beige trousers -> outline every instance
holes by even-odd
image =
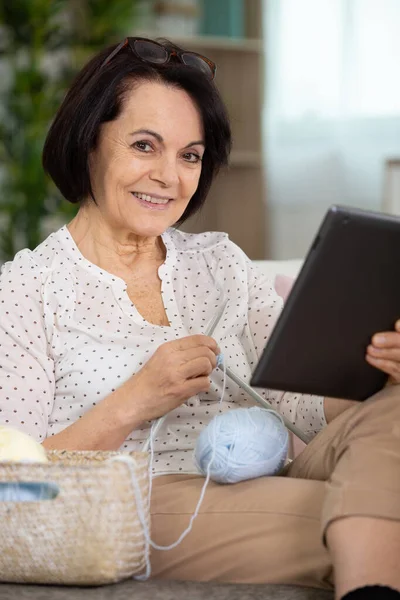
[[[222,485],[210,482],[199,514],[193,525],[193,529],[177,548],[167,551],[151,551],[153,577],[184,580],[253,583],[288,583],[326,588],[331,588],[333,583],[333,569],[329,553],[324,544],[324,532],[334,519],[358,515],[400,520],[400,385],[387,388],[367,401],[348,409],[327,426],[290,465],[281,476],[251,480],[232,485]],[[152,538],[157,544],[170,545],[187,526],[197,503],[204,479],[195,475],[168,475],[154,479],[152,502]]]

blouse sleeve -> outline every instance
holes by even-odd
[[[0,423],[20,430],[30,435],[38,441],[42,441],[46,438],[48,420],[53,406],[55,386],[53,361],[50,355],[44,318],[44,308],[41,293],[41,277],[38,268],[30,257],[26,249],[17,254],[14,260],[5,264],[0,271]]]
[[[270,334],[282,308],[282,299],[277,295],[272,281],[262,275],[249,259],[247,260],[249,296],[248,318],[250,333],[257,358],[259,359]],[[301,430],[312,438],[326,425],[323,403],[324,398],[311,395],[272,390],[258,390],[273,407]]]

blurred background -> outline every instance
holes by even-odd
[[[397,71],[400,57],[400,0],[0,0],[0,262],[10,259],[22,247],[34,248],[50,233],[72,218],[76,209],[61,197],[41,169],[41,153],[47,129],[74,75],[92,54],[102,47],[130,35],[166,37],[184,47],[205,54],[218,64],[216,82],[228,107],[232,121],[234,145],[229,168],[217,177],[203,212],[181,227],[187,231],[224,230],[253,259],[269,258],[280,259],[304,257],[326,209],[333,203],[400,214],[400,78]]]

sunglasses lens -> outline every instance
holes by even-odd
[[[134,45],[135,50],[140,57],[144,60],[151,63],[158,64],[162,64],[166,62],[168,57],[167,50],[160,45],[150,41],[142,40],[135,40]]]
[[[199,56],[188,52],[184,52],[181,56],[182,60],[184,64],[190,67],[197,68],[195,69],[200,70],[208,77],[213,79],[214,74],[209,64]]]

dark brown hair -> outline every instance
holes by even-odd
[[[116,119],[122,110],[124,94],[136,84],[145,81],[161,82],[181,89],[187,92],[197,106],[200,113],[204,130],[206,148],[203,158],[201,175],[197,189],[179,222],[181,223],[200,209],[205,200],[214,177],[222,166],[227,164],[231,146],[231,131],[226,108],[214,83],[200,71],[177,62],[170,62],[166,65],[158,66],[140,60],[127,48],[118,53],[112,60],[101,68],[103,62],[117,45],[102,50],[86,64],[75,79],[57,113],[48,133],[43,150],[43,166],[65,198],[72,203],[78,203],[89,197],[94,198],[90,179],[89,164],[89,155],[96,148],[101,124]],[[163,45],[170,49],[181,49],[167,41],[163,41]]]

